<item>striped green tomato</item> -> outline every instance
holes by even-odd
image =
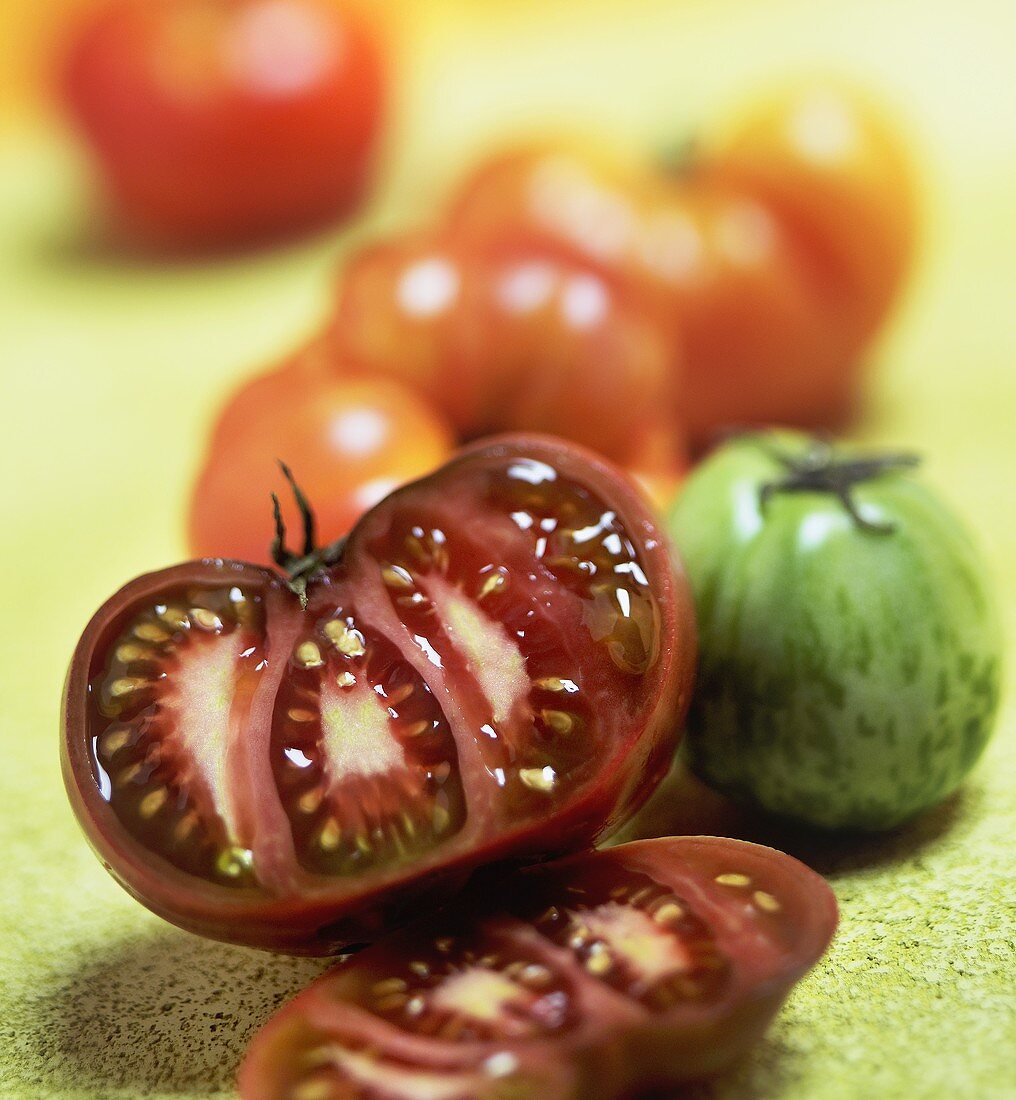
[[[908,455],[871,455],[833,450],[824,443],[791,433],[741,437],[718,449],[689,479],[670,516],[669,528],[693,581],[700,635],[700,672],[685,745],[691,767],[704,780],[740,801],[810,824],[830,828],[877,830],[892,827],[949,796],[969,772],[990,737],[999,695],[1001,632],[986,569],[966,529],[935,492],[908,472],[917,460]]]

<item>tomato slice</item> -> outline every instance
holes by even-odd
[[[257,1036],[239,1075],[243,1100],[374,1098],[415,1100],[421,1098],[539,1097],[546,1100],[594,1096],[604,1100],[709,1075],[725,1067],[760,1036],[796,981],[817,961],[832,938],[837,918],[834,894],[819,876],[789,856],[759,845],[712,837],[685,837],[639,842],[529,870],[466,894],[455,908],[395,933],[339,966],[286,1006]]]
[[[278,573],[211,559],[140,577],[98,611],[77,647],[65,695],[64,771],[72,803],[97,853],[126,888],[151,909],[186,928],[230,941],[297,952],[324,953],[379,935],[424,894],[444,896],[478,866],[496,859],[541,858],[574,850],[610,832],[645,799],[666,769],[689,695],[695,648],[692,608],[683,575],[676,575],[667,543],[634,487],[616,470],[590,453],[550,438],[517,436],[475,445],[441,471],[385,499],[352,531],[337,562],[313,577],[305,609]]]

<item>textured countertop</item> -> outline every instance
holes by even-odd
[[[164,266],[115,252],[91,223],[80,161],[61,135],[37,127],[9,133],[0,145],[0,465],[4,480],[0,544],[6,578],[0,608],[0,1098],[20,1100],[230,1096],[235,1068],[253,1028],[326,965],[223,947],[173,929],[132,902],[89,853],[63,796],[57,750],[60,686],[75,639],[94,608],[131,575],[182,557],[182,508],[213,405],[244,373],[292,344],[322,310],[331,268],[350,238],[331,237],[252,257]],[[385,185],[369,220],[376,226],[402,224],[424,209],[492,118],[508,129],[524,120],[526,104],[655,142],[753,81],[819,60],[873,78],[909,111],[928,183],[926,247],[908,299],[875,355],[858,439],[916,447],[929,455],[927,471],[979,531],[997,578],[1009,639],[1016,635],[1016,144],[1016,13],[994,2],[711,2],[462,3],[436,0],[426,14],[414,13],[415,60],[408,62]],[[807,1099],[1016,1097],[1016,886],[1016,709],[1008,691],[995,738],[961,795],[892,837],[859,841],[774,836],[760,823],[736,822],[741,834],[780,841],[829,876],[842,906],[842,927],[828,956],[797,990],[768,1037],[736,1072],[694,1095]],[[714,800],[679,785],[661,825],[708,831],[722,819]]]

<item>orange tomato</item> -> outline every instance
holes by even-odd
[[[533,248],[553,246],[622,288],[655,314],[661,327],[683,351],[683,384],[673,387],[676,417],[684,422],[694,443],[703,446],[723,430],[775,422],[811,427],[835,426],[846,418],[856,402],[863,351],[898,294],[910,259],[914,235],[911,187],[899,141],[862,98],[835,86],[809,86],[752,116],[724,142],[691,157],[680,171],[654,172],[582,147],[529,146],[507,151],[483,164],[452,199],[449,218],[456,234],[480,248],[511,240]]]
[[[878,104],[854,86],[838,80],[816,79],[793,83],[768,96],[716,138],[711,153],[735,185],[767,205],[823,266],[841,291],[844,311],[850,311],[856,349],[860,349],[885,319],[901,289],[915,250],[917,211],[912,168],[897,131]]]
[[[399,485],[430,472],[449,458],[455,444],[449,426],[421,397],[392,379],[343,376],[332,370],[331,356],[317,344],[296,355],[289,363],[244,385],[225,406],[214,428],[190,504],[189,546],[196,557],[228,557],[267,564],[273,533],[271,491],[278,493],[292,544],[301,542],[300,518],[277,462],[285,460],[315,510],[319,545],[344,535],[362,514]]]

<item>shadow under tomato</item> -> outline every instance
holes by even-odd
[[[131,940],[114,943],[41,992],[35,1003],[38,1065],[46,1067],[38,1081],[55,1090],[87,1091],[95,1095],[202,1094],[233,1094],[237,1069],[254,1034],[282,1004],[335,963],[336,959],[307,959],[273,955],[207,941],[170,928]],[[752,1050],[749,1059],[716,1079],[645,1094],[645,1100],[762,1100],[779,1095],[793,1082],[792,1057],[778,1038],[766,1036]]]
[[[802,1075],[794,1069],[795,1051],[772,1034],[768,1034],[755,1044],[738,1064],[717,1077],[674,1087],[662,1088],[639,1094],[638,1100],[775,1100],[791,1091]]]
[[[114,270],[141,273],[164,270],[179,271],[213,269],[270,261],[276,257],[333,246],[343,228],[332,225],[316,226],[303,232],[271,235],[234,244],[172,245],[130,234],[111,220],[98,215],[64,225],[40,241],[40,253],[43,259],[59,268],[71,270]]]
[[[51,988],[40,991],[35,1004],[38,1065],[45,1066],[45,1084],[58,1088],[85,1089],[102,1097],[118,1090],[139,1097],[154,1091],[209,1094],[233,1089],[237,1067],[253,1035],[283,1001],[296,994],[336,960],[288,958],[219,944],[168,928],[140,938],[112,943],[76,968],[69,968]]]
[[[672,835],[717,835],[738,838],[772,846],[793,855],[829,878],[856,868],[880,866],[904,861],[950,832],[971,815],[981,792],[969,784],[937,807],[886,833],[836,833],[798,825],[780,818],[737,805],[699,781],[679,757],[672,770],[636,817],[611,839],[610,845],[643,838]]]

